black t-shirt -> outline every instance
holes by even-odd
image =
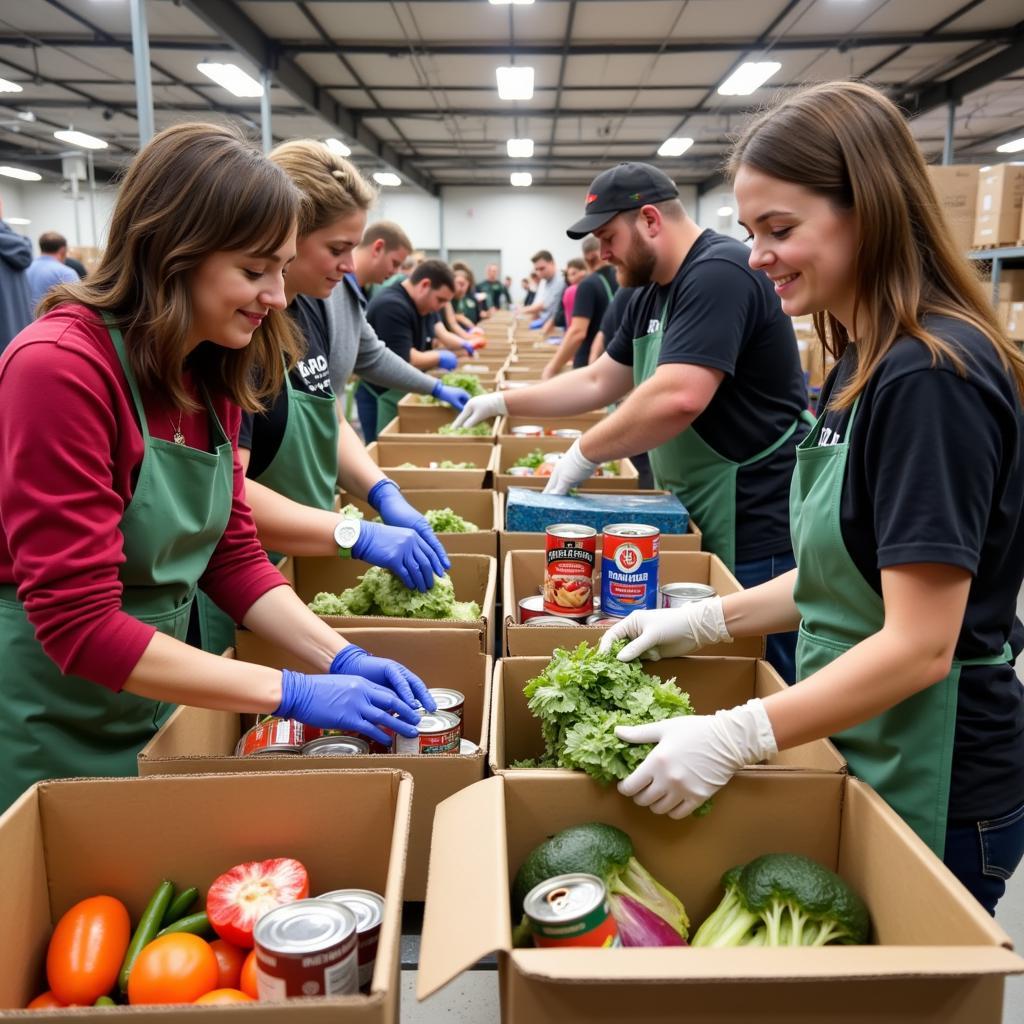
[[[606,349],[618,331],[626,315],[628,307],[632,299],[642,292],[643,288],[633,287],[619,287],[602,318],[600,329],[604,337]]]
[[[699,236],[669,286],[648,285],[631,301],[621,326],[607,346],[608,355],[624,365],[633,365],[633,339],[651,333],[660,320],[667,300],[669,309],[658,364],[700,364],[726,373],[710,403],[690,425],[700,438],[724,458],[741,464],[773,445],[792,425],[806,407],[806,390],[791,320],[782,310],[766,275],[748,267],[749,250],[737,240],[706,230]],[[801,422],[792,436],[769,457],[738,469],[736,489],[736,563],[747,562],[790,551],[788,500],[797,443],[805,437],[809,428]]]
[[[954,657],[963,660],[998,652],[1008,640],[1017,654],[1023,627],[1016,618],[1016,602],[1024,574],[1024,417],[1013,383],[998,361],[993,345],[978,331],[962,321],[936,317],[926,320],[926,328],[961,350],[968,368],[966,380],[946,361],[933,368],[926,346],[909,337],[900,338],[878,366],[861,395],[850,432],[850,409],[827,411],[827,399],[853,372],[858,354],[850,346],[824,387],[821,407],[826,410],[819,444],[849,443],[840,513],[844,545],[863,578],[881,596],[880,569],[902,564],[939,563],[963,567],[974,576]],[[951,820],[970,821],[997,816],[1019,804],[1024,788],[1024,699],[1012,665],[964,667],[960,675],[949,812]]]
[[[593,339],[601,328],[602,320],[614,296],[617,285],[608,281],[608,277],[599,270],[586,276],[577,287],[572,313],[572,318],[581,317],[588,318],[589,322],[583,342],[574,355],[573,367],[587,366]]]
[[[487,297],[486,300],[487,308],[494,309],[502,308],[502,299],[509,305],[511,305],[511,297],[505,285],[499,281],[492,282],[485,280],[476,285],[476,291],[484,293]]]
[[[292,389],[320,396],[333,396],[329,372],[330,338],[328,330],[325,305],[322,300],[298,295],[287,309],[306,342],[306,352],[289,374]],[[238,446],[251,450],[247,477],[258,477],[270,464],[279,450],[287,424],[288,412],[287,389],[282,388],[264,413],[243,413]]]
[[[411,360],[412,349],[423,350],[427,349],[437,315],[424,316],[419,313],[412,298],[404,287],[401,280],[384,288],[373,296],[366,308],[365,314],[367,320],[384,344],[407,362]],[[378,395],[386,390],[363,381],[362,385]]]

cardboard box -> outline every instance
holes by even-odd
[[[505,656],[548,656],[557,647],[574,647],[583,641],[596,645],[606,628],[594,626],[534,627],[518,623],[519,599],[539,593],[544,579],[545,565],[545,551],[513,551],[506,554],[503,564],[503,652]],[[711,585],[721,597],[744,589],[721,560],[712,553],[664,551],[660,555],[659,582],[696,582]],[[727,644],[712,645],[702,649],[696,656],[758,658],[764,655],[764,637],[744,637]],[[600,594],[601,556],[598,552],[594,575],[594,593]]]
[[[556,523],[574,523],[591,527],[599,531],[612,524],[637,523],[655,527],[663,533],[685,534],[690,515],[677,496],[662,490],[641,491],[637,489],[612,491],[595,487],[576,494],[555,495],[517,486],[509,486],[505,500],[505,527],[510,530],[528,533],[541,533]],[[593,478],[594,485],[605,478]]]
[[[532,425],[541,425],[547,434],[557,429],[578,429],[584,432],[597,423],[602,421],[607,415],[605,409],[593,411],[564,417],[535,417],[519,415],[511,415],[503,417],[499,431],[499,437],[513,436],[513,428],[517,426]]]
[[[425,434],[430,435],[429,440],[440,440],[477,441],[486,440],[484,436],[437,435],[439,428],[453,422],[457,414],[456,410],[447,404],[433,405],[421,404],[419,395],[407,395],[398,402],[398,417],[390,422],[380,433],[407,435]],[[492,421],[489,425],[491,429],[491,436],[497,436],[497,421]]]
[[[644,671],[665,680],[674,678],[681,689],[689,694],[695,714],[709,714],[741,704],[754,697],[762,698],[787,690],[788,686],[768,662],[749,658],[715,657],[687,657],[643,662]],[[499,660],[495,666],[491,697],[491,717],[488,764],[493,773],[517,773],[523,770],[508,767],[512,762],[540,756],[544,748],[540,722],[529,709],[523,689],[527,682],[540,674],[550,661],[548,657],[512,657]],[[775,754],[764,767],[840,772],[846,770],[846,761],[831,742],[826,739],[812,742]]]
[[[488,953],[497,952],[503,1024],[615,1024],[621,1021],[702,1024],[821,1024],[904,1024],[936,1020],[948,1024],[1000,1024],[1005,976],[1024,972],[1024,961],[1012,953],[1011,939],[871,788],[842,773],[744,770],[716,795],[708,816],[677,821],[657,816],[579,773],[524,772],[487,779],[453,796],[437,807],[416,994],[424,1000]],[[511,949],[509,882],[531,849],[561,828],[596,820],[624,829],[632,838],[639,861],[684,902],[694,932],[722,898],[719,880],[724,870],[768,852],[789,851],[808,856],[840,874],[868,904],[877,945],[811,948]]]
[[[382,438],[389,440],[408,442],[415,442],[428,445],[441,441],[447,442],[454,441],[461,444],[470,443],[492,443],[496,441],[500,417],[488,424],[489,430],[487,434],[439,434],[437,430],[419,432],[403,430],[399,419],[395,418],[378,432],[378,440]],[[451,422],[453,417],[449,417],[447,422]],[[449,413],[455,412],[447,407]]]
[[[298,858],[308,869],[313,895],[344,887],[368,888],[385,896],[385,910],[370,995],[310,998],[277,1004],[255,1003],[233,1008],[232,1019],[270,1024],[398,1024],[401,910],[412,788],[411,778],[397,771],[318,771],[182,778],[104,779],[45,782],[30,788],[0,819],[0,854],[9,888],[5,914],[4,969],[0,973],[0,1020],[25,1020],[35,1016],[18,1009],[46,989],[45,956],[53,927],[63,913],[81,899],[104,892],[123,900],[136,923],[159,880],[169,877],[182,887],[194,884],[204,892],[216,877],[238,863],[287,855]],[[138,1006],[116,1011],[118,1017],[153,1024],[184,1020],[206,1023],[225,1019],[223,1007]],[[44,1012],[48,1021],[81,1021],[109,1013],[80,1007]]]
[[[973,243],[974,247],[1013,245],[1021,238],[1022,209],[1024,205],[1024,163],[1006,163],[980,167]]]
[[[436,535],[449,554],[479,554],[497,556],[498,532],[503,524],[502,501],[496,492],[488,490],[461,490],[451,491],[429,490],[403,490],[403,496],[413,507],[422,512],[448,507],[467,521],[479,527],[478,531],[473,533],[461,533],[441,532]],[[378,513],[367,503],[343,493],[340,497],[340,505],[351,503],[361,510],[364,517],[372,520]]]
[[[510,551],[521,550],[543,551],[546,547],[546,533],[510,532],[502,530],[498,535],[499,564],[504,566],[506,556]],[[688,551],[696,552],[701,551],[702,533],[691,518],[687,534],[662,534],[660,540],[660,552]]]
[[[573,439],[557,437],[525,437],[507,436],[500,439],[495,476],[495,489],[504,494],[510,487],[522,487],[533,490],[543,490],[549,477],[527,477],[512,475],[506,471],[520,458],[538,449],[546,452],[566,452],[573,443]],[[594,489],[620,491],[625,490],[632,491],[638,488],[638,472],[630,459],[619,459],[619,474],[615,476],[609,475],[593,476],[582,484],[580,489],[587,491]]]
[[[1013,340],[1024,341],[1024,302],[999,302],[997,312],[1000,322],[1004,325],[1007,335]]]
[[[1001,270],[997,292],[997,298],[999,302],[1024,302],[1024,270],[1010,268],[1003,265]]]
[[[402,489],[431,489],[450,490],[477,489],[490,486],[497,463],[497,447],[487,439],[477,441],[473,439],[420,441],[385,434],[365,448],[371,458]],[[461,470],[429,468],[431,462],[447,461],[475,463],[474,468]],[[406,463],[414,463],[418,468],[399,468]]]
[[[960,251],[965,252],[972,248],[973,241],[979,177],[979,165],[929,165],[927,171],[950,230]]]

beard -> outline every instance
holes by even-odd
[[[653,273],[656,263],[656,256],[653,247],[645,245],[638,231],[634,229],[632,233],[630,245],[625,255],[619,262],[617,268],[617,277],[621,286],[626,287],[646,286],[651,283]]]

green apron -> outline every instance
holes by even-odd
[[[36,781],[60,777],[136,775],[136,755],[175,708],[125,692],[115,693],[91,681],[63,674],[40,645],[12,585],[0,587],[0,662],[3,666],[0,726],[0,811]],[[143,438],[144,451],[134,492],[120,522],[125,560],[118,570],[123,588],[121,610],[179,640],[185,639],[195,587],[226,527],[231,512],[233,459],[231,444],[207,399],[212,453],[151,437],[138,388],[128,362],[121,333],[108,322],[108,329],[129,386]]]
[[[398,416],[398,403],[408,392],[401,389],[387,389],[379,393],[374,389],[369,387],[365,381],[361,381],[357,387],[364,389],[376,402],[376,428],[378,436],[384,427]]]
[[[797,645],[797,681],[806,679],[863,640],[879,631],[884,623],[884,602],[859,572],[843,542],[840,514],[848,442],[818,447],[824,412],[806,439],[797,447],[797,462],[790,495],[790,523],[797,570],[794,597],[802,618]],[[875,788],[940,859],[944,851],[959,678],[963,665],[998,665],[1011,659],[1009,644],[996,655],[954,662],[948,676],[875,717],[831,738],[847,760],[852,773]],[[859,400],[854,404],[845,435],[851,436]]]
[[[686,507],[703,532],[705,549],[717,554],[732,572],[735,567],[736,514],[736,485],[738,470],[768,458],[792,437],[801,421],[814,422],[807,412],[801,414],[776,441],[762,451],[741,462],[736,462],[722,456],[703,440],[692,426],[650,452],[650,461],[656,485],[675,494]],[[658,330],[633,340],[634,385],[639,386],[656,372],[670,304],[666,298]]]
[[[295,390],[286,371],[287,414],[286,425],[278,450],[268,466],[254,480],[300,504],[325,510],[333,510],[338,471],[339,424],[334,394],[322,396]],[[200,591],[198,607],[203,650],[219,654],[235,643],[235,623]],[[276,564],[284,556],[270,551],[270,558]]]

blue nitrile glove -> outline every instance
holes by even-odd
[[[423,540],[427,542],[439,561],[440,568],[435,568],[435,573],[440,576],[451,567],[450,559],[424,516],[406,501],[394,481],[384,478],[372,487],[366,499],[378,512],[385,522],[397,526],[402,526],[415,530]]]
[[[463,343],[463,347],[467,354],[471,358],[476,358],[477,354],[476,349],[470,342]]]
[[[362,520],[360,524],[360,533],[351,550],[352,557],[371,564],[384,567],[394,572],[406,587],[426,592],[433,587],[435,575],[440,576],[444,573],[433,550],[414,528],[381,524]]]
[[[307,675],[284,669],[282,673],[281,703],[273,714],[285,718],[290,718],[321,728],[338,728],[351,730],[388,746],[392,739],[377,726],[385,726],[404,736],[413,737],[418,735],[419,713],[403,701],[395,692],[359,676],[343,675]]]
[[[440,369],[447,371],[456,369],[458,365],[458,359],[455,353],[447,350],[443,350],[439,352],[439,365]]]
[[[430,712],[436,711],[436,703],[423,682],[419,677],[396,661],[373,656],[357,645],[349,644],[336,655],[330,667],[331,674],[338,674],[362,676],[374,683],[392,690],[408,704],[415,708],[423,705]]]
[[[543,328],[546,320],[542,317],[531,322],[529,326],[530,330],[537,330]]]
[[[458,411],[461,412],[464,407],[469,400],[470,396],[468,392],[460,388],[446,386],[439,380],[432,391],[432,396],[448,404]]]

